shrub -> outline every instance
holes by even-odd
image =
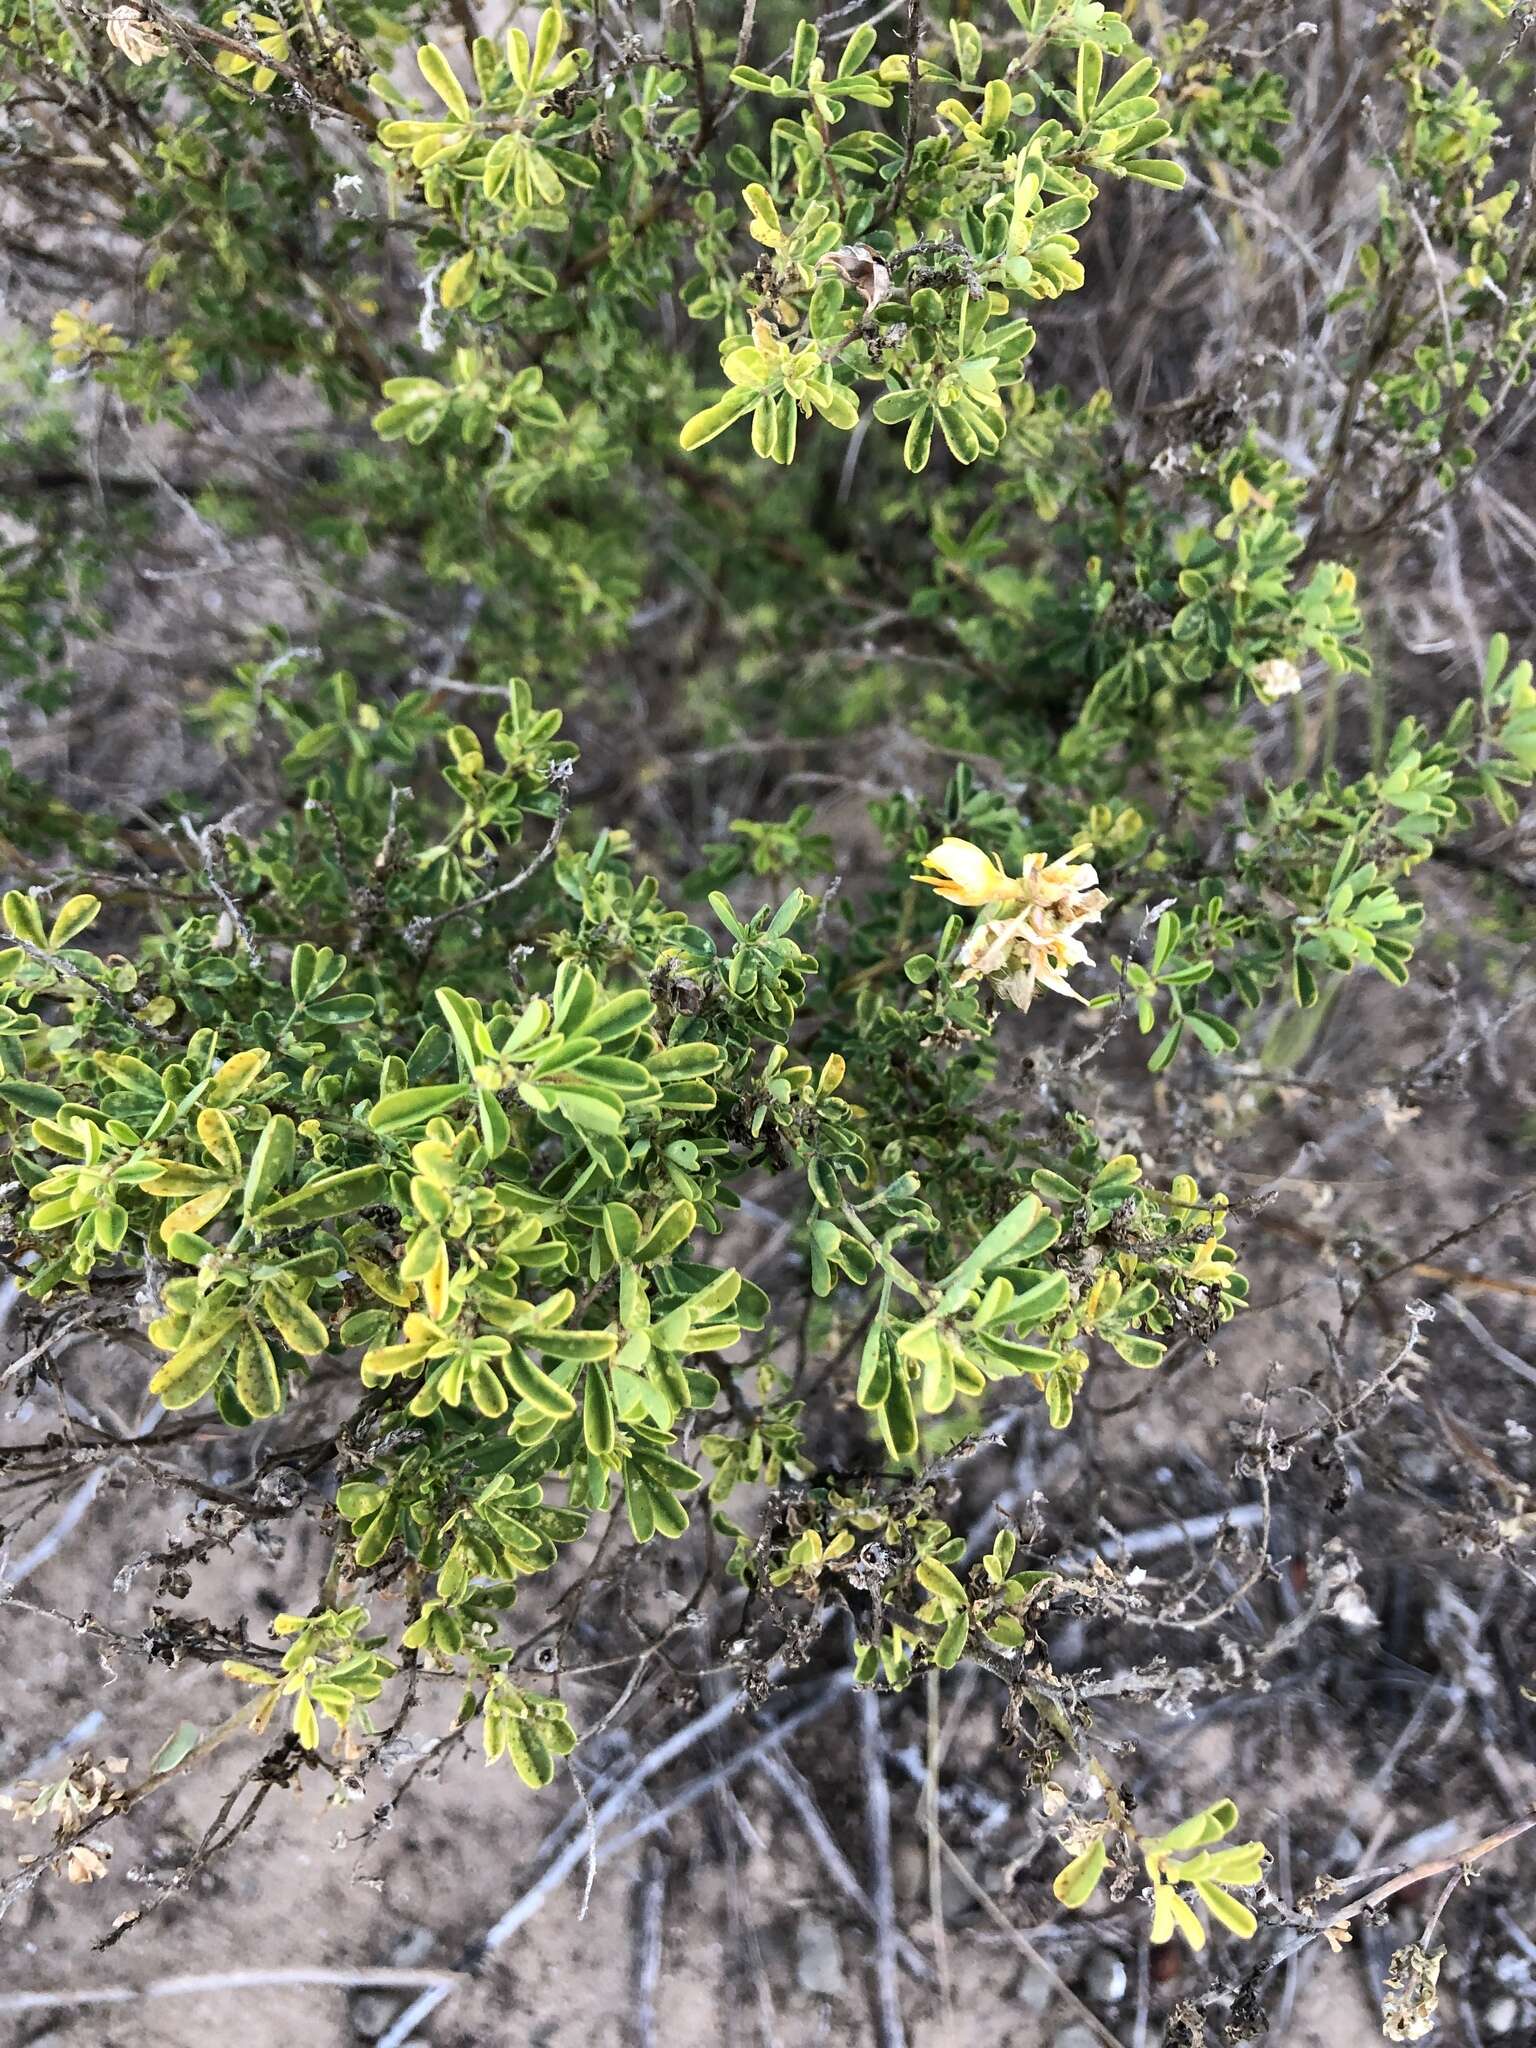
[[[1133,1669],[1072,1677],[1051,1662],[1061,1621],[1121,1617],[1126,1593],[1085,1581],[1042,1525],[957,1529],[944,1491],[1001,1385],[1067,1430],[1086,1383],[1211,1346],[1248,1294],[1191,1117],[1161,1157],[1095,1100],[1089,1068],[1111,1044],[1143,1096],[1310,1024],[1352,974],[1405,983],[1425,924],[1414,871],[1483,818],[1512,819],[1536,766],[1536,688],[1502,633],[1451,714],[1385,720],[1371,656],[1369,545],[1451,504],[1525,377],[1536,318],[1526,195],[1500,178],[1499,105],[1441,56],[1440,37],[1503,35],[1416,9],[1384,16],[1378,220],[1329,303],[1344,390],[1286,442],[1235,382],[1148,414],[1034,376],[1037,327],[1091,285],[1082,241],[1105,208],[1142,225],[1289,149],[1286,79],[1186,20],[1143,49],[1126,20],[1084,0],[1011,0],[989,20],[694,9],[632,37],[554,5],[493,41],[393,4],[195,14],[134,0],[85,25],[44,3],[9,17],[18,194],[56,231],[45,185],[70,134],[69,191],[102,196],[143,295],[52,314],[52,386],[20,347],[13,463],[66,481],[5,561],[0,630],[29,703],[73,716],[116,569],[154,530],[131,474],[85,519],[90,426],[62,388],[95,393],[133,450],[207,451],[238,401],[241,460],[180,485],[142,463],[213,553],[280,547],[305,610],[199,651],[191,719],[218,761],[202,811],[89,815],[9,768],[0,1027],[8,1264],[38,1314],[26,1374],[67,1382],[61,1339],[91,1332],[155,1404],[133,1445],[271,1427],[250,1485],[174,1470],[214,1515],[164,1566],[175,1594],[236,1534],[323,1502],[329,1555],[317,1583],[285,1585],[273,1644],[218,1630],[209,1654],[250,1693],[223,1730],[172,1738],[138,1791],[202,1764],[229,1732],[291,1727],[281,1772],[344,1753],[353,1780],[434,1708],[537,1788],[586,1732],[561,1680],[558,1590],[585,1540],[700,1544],[737,1668],[758,1698],[848,1616],[856,1682],[893,1691],[967,1661],[994,1677],[1035,1783],[1080,1767],[1055,1892],[1066,1908],[1146,1879],[1152,1941],[1252,1935],[1265,1858],[1228,1799],[1146,1835],[1094,1730],[1094,1698],[1156,1686]],[[892,709],[922,774],[876,777],[861,842],[787,795],[701,848],[621,773],[634,619],[669,604],[671,527],[713,612],[678,691],[709,767],[736,747],[843,750]],[[760,1284],[721,1246],[769,1188],[798,1256]],[[257,458],[277,375],[303,394],[301,466],[276,490]],[[37,1799],[70,1855],[131,1802],[103,1791]],[[1289,774],[1283,724],[1323,679],[1327,760],[1298,721]],[[1372,691],[1368,743],[1335,743],[1352,689]],[[569,712],[599,739],[596,777],[563,734]]]

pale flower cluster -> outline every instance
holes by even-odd
[[[117,5],[110,10],[106,19],[106,30],[109,41],[133,65],[144,65],[167,53],[168,45],[156,25],[132,5]]]
[[[1071,971],[1091,958],[1076,934],[1083,925],[1098,920],[1107,901],[1092,865],[1075,857],[1079,847],[1055,863],[1039,852],[1026,855],[1019,877],[1010,877],[986,853],[968,841],[947,838],[924,857],[925,872],[915,877],[958,906],[989,910],[960,949],[960,985],[985,978],[1004,1001],[1026,1011],[1040,987],[1085,1002],[1069,981]]]
[[[1271,704],[1298,693],[1302,682],[1301,672],[1295,663],[1283,657],[1275,657],[1256,664],[1252,680],[1261,703]]]

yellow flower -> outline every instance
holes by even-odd
[[[979,908],[988,903],[1017,895],[1019,885],[1011,881],[991,858],[971,842],[954,838],[947,838],[923,857],[923,865],[938,872],[917,874],[911,878],[924,883],[946,900],[965,907]]]
[[[990,857],[969,841],[947,838],[923,858],[925,867],[936,872],[914,875],[950,902],[973,908],[991,906],[1006,913],[981,920],[959,952],[959,985],[986,978],[1002,999],[1026,1011],[1040,987],[1084,1001],[1067,979],[1072,969],[1091,957],[1074,935],[1083,924],[1099,920],[1108,899],[1098,887],[1095,867],[1077,857],[1088,849],[1079,845],[1055,863],[1042,851],[1025,855],[1018,878],[1010,878]]]

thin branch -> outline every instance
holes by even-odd
[[[908,64],[907,101],[902,160],[888,210],[892,221],[899,216],[914,159],[921,112],[921,85],[919,73],[919,54],[922,37],[922,16],[920,0],[907,0],[904,33]]]
[[[733,63],[733,68],[744,64],[750,48],[755,22],[757,0],[745,0]]]
[[[1375,1911],[1398,1893],[1450,1872],[1462,1873],[1536,1827],[1536,1808],[1521,1818],[1463,1848],[1402,1869],[1347,1906],[1332,1915],[1316,1928],[1302,1933],[1264,1965],[1259,1975],[1268,1975],[1318,1939],[1343,1929],[1355,1918]]]
[[[112,1012],[129,1029],[140,1032],[162,1045],[180,1047],[180,1040],[130,1012],[112,991],[72,966],[67,960],[22,938],[10,934],[9,943],[17,947],[29,958],[49,968],[62,979],[86,990],[94,999]]]
[[[614,1840],[600,1843],[598,1861],[604,1862],[668,1825],[673,1817],[756,1762],[761,1755],[828,1710],[852,1682],[851,1672],[842,1672],[817,1691],[817,1697],[715,1769],[697,1776],[670,1802]],[[594,1824],[599,1835],[625,1811],[645,1782],[720,1726],[742,1705],[744,1695],[734,1690],[651,1752],[597,1809]],[[467,1953],[471,1956],[494,1953],[543,1908],[589,1853],[584,1830],[576,1835],[533,1883]],[[458,1978],[427,1991],[403,2011],[380,2038],[376,2048],[403,2048],[424,2022],[449,1998]]]
[[[896,1927],[890,1841],[890,1809],[878,1696],[873,1690],[865,1689],[858,1697],[870,1875],[870,1892],[875,1914],[875,1941],[874,1958],[878,2004],[878,2029],[881,2048],[905,2048],[905,2036],[896,1976]]]
[[[246,915],[236,900],[228,878],[225,844],[227,820],[216,821],[200,831],[185,814],[181,820],[183,830],[198,852],[204,881],[219,902],[251,963],[259,968],[261,957],[255,937]]]
[[[1024,1933],[1010,1922],[950,1845],[946,1841],[942,1846],[945,1861],[967,1892],[1028,1962],[1049,1980],[1059,1996],[1063,1998],[1106,2048],[1122,2048],[1119,2041]]]
[[[1498,1342],[1475,1315],[1450,1291],[1441,1298],[1445,1307],[1471,1334],[1490,1357],[1529,1384],[1536,1385],[1536,1368]]]
[[[544,843],[525,867],[512,877],[475,897],[432,916],[414,919],[405,928],[403,936],[407,948],[423,959],[429,952],[438,931],[454,919],[481,909],[522,889],[552,859],[561,838],[571,805],[568,770],[557,777],[553,770],[550,777],[557,790],[557,808]]]
[[[27,2013],[106,2005],[128,2005],[164,1998],[216,1996],[223,1993],[320,1986],[349,1990],[365,1988],[400,1989],[456,1983],[459,1973],[436,1970],[362,1966],[357,1968],[303,1967],[224,1972],[163,1978],[140,1986],[116,1984],[55,1991],[0,1993],[0,2013]]]
[[[829,1878],[863,1917],[875,1924],[876,1907],[811,1796],[800,1774],[776,1751],[770,1751],[761,1758],[759,1767],[794,1812]],[[897,1932],[897,1954],[904,1968],[918,1981],[934,1982],[934,1973],[923,1954],[909,1938]]]

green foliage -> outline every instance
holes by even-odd
[[[714,893],[720,939],[657,907],[651,887],[631,881],[611,840],[558,849],[570,750],[516,682],[488,757],[467,727],[359,720],[368,753],[330,743],[303,802],[249,840],[226,834],[215,873],[236,914],[199,909],[146,935],[136,959],[83,946],[103,906],[85,891],[48,908],[24,890],[6,895],[0,1094],[25,1211],[16,1221],[26,1290],[39,1300],[131,1273],[152,1275],[161,1305],[148,1334],[165,1358],[147,1387],[171,1411],[211,1404],[235,1428],[279,1414],[316,1372],[355,1357],[361,1393],[350,1470],[337,1496],[359,1582],[406,1567],[433,1590],[402,1646],[490,1671],[499,1614],[620,1498],[635,1540],[684,1535],[699,1477],[682,1455],[691,1418],[720,1402],[723,1357],[773,1313],[764,1291],[695,1247],[720,1232],[743,1177],[763,1167],[804,1178],[812,1299],[868,1295],[868,1333],[849,1390],[898,1462],[921,1457],[924,1425],[1007,1378],[1031,1384],[1064,1427],[1094,1349],[1152,1367],[1176,1330],[1210,1337],[1245,1291],[1222,1239],[1224,1209],[1182,1175],[1160,1194],[1130,1153],[1103,1158],[1090,1126],[1036,1168],[998,1221],[977,1229],[957,1180],[936,1209],[892,1138],[873,1156],[842,1052],[810,1064],[791,1048],[815,959],[795,935],[814,907],[803,891],[746,918]],[[234,1674],[288,1697],[307,1747],[321,1711],[342,1725],[388,1675],[356,1608],[302,1625],[277,1680],[244,1664]],[[704,1434],[716,1509],[739,1487],[805,1468],[797,1403],[775,1406],[742,1435]],[[526,919],[535,896],[552,931],[540,987],[511,996],[481,932],[504,902]],[[506,1692],[487,1746],[537,1781],[564,1738]],[[941,1550],[918,1550],[917,1614],[943,1627],[949,1664],[970,1630]],[[441,817],[393,803],[378,769],[421,773],[418,745],[441,756]],[[1040,1581],[1006,1574],[975,1614],[988,1642],[1020,1648],[1016,1608]],[[536,829],[544,847],[508,885],[482,888],[486,859]],[[904,978],[899,1000],[867,1008],[868,1038],[931,1001]],[[899,1634],[880,1650],[893,1679],[911,1658]],[[308,834],[322,800],[332,829],[323,859]],[[810,1569],[810,1534],[787,1566]]]
[[[1059,1902],[1073,1911],[1082,1908],[1093,1895],[1110,1864],[1106,1833],[1116,1834],[1141,1858],[1151,1886],[1152,1922],[1149,1938],[1154,1945],[1169,1941],[1176,1931],[1196,1953],[1206,1946],[1207,1935],[1185,1891],[1205,1906],[1212,1922],[1245,1940],[1257,1931],[1258,1922],[1246,1904],[1232,1894],[1260,1883],[1267,1855],[1260,1842],[1215,1848],[1237,1823],[1238,1811],[1230,1800],[1222,1800],[1156,1838],[1142,1835],[1133,1827],[1119,1801],[1111,1798],[1111,1818],[1058,1874],[1053,1889]]]
[[[909,471],[927,467],[936,427],[954,460],[966,465],[997,452],[1009,428],[1003,391],[1018,383],[1035,334],[1020,309],[1082,286],[1076,233],[1090,217],[1098,172],[1179,188],[1184,176],[1177,163],[1148,153],[1170,134],[1155,98],[1157,66],[1143,58],[1104,86],[1106,31],[1074,32],[1076,10],[1044,8],[1032,48],[1069,35],[1077,50],[1071,90],[1011,74],[983,80],[985,41],[972,23],[955,19],[947,61],[894,56],[867,70],[877,32],[866,24],[853,32],[830,76],[813,23],[799,23],[787,78],[738,65],[732,83],[798,110],[773,122],[767,159],[741,144],[731,151],[731,169],[749,174],[741,192],[753,238],[768,254],[752,279],[743,282],[705,263],[691,307],[696,316],[724,319],[721,365],[730,388],[683,425],[682,447],[698,448],[750,413],[754,452],[784,465],[794,461],[799,417],[816,414],[834,429],[849,431],[859,422],[858,383],[879,384],[873,417],[905,428],[903,456]],[[895,95],[935,86],[949,94],[936,102],[934,132],[908,152],[878,125],[835,136],[852,106],[885,110]]]
[[[1212,35],[1211,24],[1198,15],[1186,22],[1169,24],[1164,47],[1171,74],[1169,112],[1175,137],[1207,159],[1238,168],[1254,164],[1279,169],[1283,160],[1276,138],[1267,131],[1291,120],[1287,80],[1252,58],[1247,60]]]
[[[1238,382],[1143,408],[1064,377],[1116,234],[1182,218],[1185,159],[1213,193],[1281,162],[1290,98],[1281,69],[1199,19],[1149,30],[1088,0],[914,11],[910,29],[774,8],[774,25],[687,7],[632,43],[556,6],[495,42],[413,7],[115,12],[106,33],[45,1],[4,12],[5,106],[20,189],[118,224],[135,262],[121,305],[52,304],[5,360],[1,429],[18,512],[0,551],[0,649],[32,706],[65,707],[107,583],[169,499],[211,546],[291,563],[304,621],[241,623],[185,667],[190,723],[242,799],[233,813],[161,792],[144,820],[89,815],[2,763],[5,946],[0,949],[0,1112],[8,1263],[45,1316],[143,1303],[147,1396],[213,1433],[329,1415],[317,1466],[337,1547],[312,1612],[278,1617],[282,1654],[224,1665],[315,1752],[322,1720],[365,1735],[385,1686],[448,1674],[488,1759],[540,1787],[578,1739],[559,1691],[531,1692],[517,1601],[547,1603],[583,1541],[698,1542],[799,1642],[825,1600],[851,1614],[857,1681],[890,1689],[969,1660],[999,1679],[1045,1760],[1095,1756],[1087,1706],[1049,1673],[1045,1621],[1087,1611],[1054,1550],[1005,1525],[977,1556],[941,1513],[935,1469],[1008,1398],[1066,1429],[1090,1374],[1155,1370],[1176,1341],[1209,1347],[1248,1295],[1183,1104],[1167,1161],[1079,1078],[1122,1020],[1139,1102],[1325,999],[1357,968],[1401,985],[1426,919],[1413,877],[1487,807],[1508,824],[1536,773],[1533,670],[1496,635],[1477,697],[1390,725],[1387,621],[1360,565],[1390,520],[1448,504],[1528,370],[1536,312],[1520,187],[1496,184],[1499,107],[1434,45],[1431,7],[1384,17],[1380,214],[1330,307],[1345,349],[1337,414],[1279,433]],[[1056,1885],[1071,1909],[1137,1855],[1153,1888],[1152,1940],[1251,1933],[1262,1849],[1219,1846],[1237,1819],[1226,1801],[1154,1839],[1110,1800]],[[223,410],[283,381],[308,409],[276,492],[234,463],[170,483],[159,457],[220,448]],[[826,747],[849,775],[787,765],[757,818],[720,764]],[[1025,1069],[1008,1006],[1079,999],[1088,1050],[1030,1016]],[[631,678],[680,589],[689,613],[651,698]],[[774,1228],[764,1271],[721,1243],[745,1210]],[[95,422],[96,402],[144,466],[102,478]],[[661,701],[688,746],[665,760],[648,730]],[[697,775],[702,825],[669,798],[675,768]]]
[[[801,803],[781,822],[740,819],[731,822],[732,840],[706,845],[704,866],[691,883],[689,893],[701,896],[726,887],[744,875],[780,883],[790,877],[810,877],[830,872],[834,851],[830,837],[813,828],[813,807]]]
[[[856,1398],[875,1415],[890,1454],[897,1459],[913,1456],[919,1441],[917,1414],[943,1414],[960,1398],[980,1396],[992,1381],[1021,1376],[1043,1393],[1052,1426],[1066,1427],[1091,1358],[1084,1343],[1106,1343],[1126,1364],[1147,1369],[1160,1363],[1168,1331],[1188,1327],[1207,1337],[1240,1306],[1246,1289],[1221,1238],[1221,1206],[1200,1207],[1195,1182],[1181,1175],[1166,1198],[1140,1187],[1141,1167],[1133,1155],[1118,1155],[1086,1174],[1076,1159],[1033,1173],[1034,1186],[944,1279],[925,1285],[895,1256],[894,1247],[907,1235],[934,1229],[937,1219],[918,1198],[911,1177],[885,1188],[868,1208],[885,1227],[877,1238],[861,1208],[841,1199],[838,1212],[852,1237],[828,1219],[811,1225],[814,1287],[830,1292],[834,1262],[857,1278],[864,1267],[854,1248],[866,1249],[881,1274],[879,1306],[864,1347]]]
[[[396,1667],[377,1650],[384,1638],[363,1636],[368,1617],[363,1607],[353,1606],[337,1611],[324,1611],[308,1617],[280,1613],[272,1622],[272,1632],[281,1639],[293,1638],[281,1659],[281,1677],[259,1666],[232,1659],[224,1665],[225,1676],[261,1689],[262,1695],[250,1717],[253,1728],[264,1727],[281,1701],[289,1700],[293,1731],[306,1749],[315,1750],[319,1742],[319,1717],[323,1714],[344,1731],[355,1722],[366,1732],[372,1728],[366,1711]]]

